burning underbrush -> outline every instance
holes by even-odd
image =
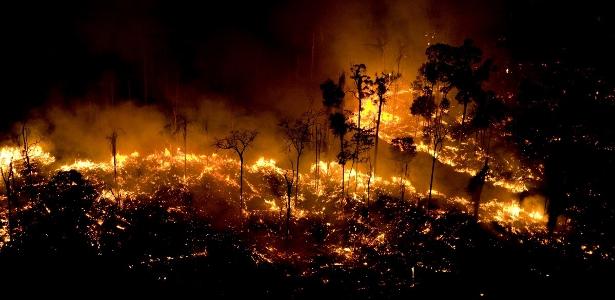
[[[544,226],[545,217],[540,205],[493,199],[482,204],[479,224],[470,215],[471,203],[463,197],[450,197],[435,191],[433,202],[427,203],[425,195],[412,191],[403,201],[398,197],[399,185],[395,178],[375,180],[369,203],[364,184],[357,184],[358,189],[343,197],[339,185],[340,169],[337,164],[322,162],[311,167],[312,172],[301,174],[302,184],[296,199],[284,193],[284,171],[272,159],[260,158],[245,168],[246,209],[241,212],[238,200],[238,161],[219,154],[198,155],[166,150],[148,155],[137,153],[119,155],[117,174],[115,178],[112,163],[79,160],[66,164],[59,163],[49,154],[39,149],[33,159],[37,168],[31,175],[19,171],[15,175],[17,207],[13,207],[13,241],[9,241],[6,213],[3,213],[3,244],[5,252],[56,254],[73,251],[95,255],[124,257],[130,272],[149,274],[148,278],[157,282],[181,281],[175,270],[189,262],[205,261],[210,265],[228,255],[235,255],[252,268],[274,268],[277,280],[287,281],[298,278],[313,282],[314,288],[332,286],[334,290],[373,291],[391,287],[394,293],[404,293],[421,286],[426,278],[440,274],[461,274],[467,266],[459,261],[459,253],[473,248],[534,247],[549,252],[570,247],[565,235],[549,236]],[[309,290],[287,291],[297,295],[309,295]],[[3,152],[18,155],[19,151],[4,147]],[[18,156],[12,167],[18,170],[22,167]],[[542,275],[545,269],[533,268],[533,273]],[[366,176],[348,172],[347,178]],[[314,168],[320,168],[320,177],[314,177]],[[290,220],[285,219],[290,202]],[[3,167],[8,163],[3,154]]]

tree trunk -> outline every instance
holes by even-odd
[[[183,133],[184,151],[184,181],[186,181],[187,169],[187,121],[188,120],[184,119],[183,129]]]
[[[13,173],[12,160],[8,166],[7,174],[5,175],[1,167],[0,172],[2,176],[5,186],[6,193],[7,199],[7,224],[9,239],[9,241],[12,241],[13,232],[12,211],[12,200],[13,196],[12,189],[12,185],[11,181],[13,177]]]
[[[345,185],[345,164],[342,164],[342,197],[344,197]]]
[[[381,119],[381,115],[383,103],[383,99],[380,99],[379,104],[377,120],[376,125],[376,132],[374,149],[375,151],[374,164],[374,168],[373,172],[375,177],[377,171],[378,155],[379,135],[379,131]]]
[[[401,200],[402,202],[404,201],[405,191],[405,179],[407,175],[408,164],[406,161],[405,165],[404,174],[403,172],[402,181],[401,196]]]
[[[295,205],[298,201],[299,187],[299,163],[301,154],[299,153],[298,152],[297,158],[296,175],[297,178],[295,184]]]
[[[314,184],[316,193],[318,196],[318,191],[319,187],[318,183],[319,179],[319,169],[320,171],[319,164],[319,157],[320,145],[318,124],[316,123],[314,131],[315,131],[314,138],[315,136],[315,167],[316,165],[315,172],[315,179]]]
[[[353,155],[353,160],[351,168],[351,173],[354,168],[355,171],[355,193],[356,193],[358,185],[358,162],[355,167],[356,159],[358,158],[359,152],[359,140],[357,140],[356,143],[355,150],[355,154],[357,155]],[[357,125],[357,129],[360,134],[361,131],[361,124],[362,102],[362,98],[363,97],[359,96],[359,105],[358,114]],[[350,176],[349,179],[350,181]],[[350,182],[349,185],[350,187]]]
[[[462,118],[462,124],[461,122],[462,127],[464,126],[465,122],[466,115],[467,109],[467,107],[468,103],[464,101],[463,111]]]
[[[243,169],[244,161],[243,156],[240,156],[240,209],[241,217],[243,217],[244,204],[243,195]]]
[[[427,205],[427,210],[429,210],[429,203],[431,202],[432,194],[433,183],[435,166],[436,162],[435,149],[434,150],[434,155],[432,159],[432,163],[430,180],[429,193]]]
[[[472,194],[472,198],[474,213],[474,217],[476,222],[478,222],[479,218],[479,214],[480,202],[482,192],[484,183],[484,178],[483,178],[476,190]]]
[[[287,239],[290,235],[290,227],[291,207],[292,187],[292,183],[288,184],[287,185],[287,203],[286,222],[286,233]]]

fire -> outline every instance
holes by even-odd
[[[12,162],[20,161],[24,159],[24,153],[22,148],[16,147],[2,147],[0,150],[0,167],[6,168]],[[55,162],[55,158],[49,153],[43,150],[42,146],[38,145],[35,145],[28,148],[28,156],[32,159],[37,161],[44,165],[48,165]]]
[[[519,216],[521,211],[521,207],[518,204],[514,203],[510,203],[503,208],[504,212],[508,214],[509,217],[513,219],[517,219]]]
[[[235,189],[239,186],[239,161],[233,157],[215,153],[205,154],[185,152],[185,148],[166,148],[149,153],[125,152],[116,154],[115,160],[118,176],[113,188],[106,188],[100,197],[112,199],[150,193],[159,185],[176,183],[192,187],[201,184],[206,179],[214,182],[215,190],[232,201]],[[320,161],[309,164],[309,171],[300,173],[302,185],[300,189],[299,203],[314,195],[321,201],[312,211],[299,206],[293,199],[293,218],[298,219],[314,214],[323,214],[327,202],[337,201],[342,169],[336,161]],[[434,155],[429,143],[421,138],[422,123],[408,113],[411,89],[402,89],[396,94],[391,94],[382,111],[380,137],[388,142],[398,136],[414,133],[417,144],[417,151],[430,155]],[[369,186],[372,193],[375,188],[393,195],[399,195],[401,185],[405,186],[406,194],[418,194],[410,178],[374,176],[364,165],[353,168],[348,164],[345,169],[346,191],[354,201],[365,202]],[[280,206],[263,179],[266,175],[281,176],[287,171],[285,167],[281,167],[276,160],[263,153],[255,162],[245,162],[244,186],[249,190],[248,201],[258,201],[269,211],[279,212]],[[502,203],[496,199],[484,199],[481,205],[481,220],[499,222],[503,224],[521,223],[531,231],[545,223],[544,212],[537,207],[525,207],[513,202]],[[485,157],[476,147],[476,142],[472,136],[461,142],[449,137],[436,159],[459,173],[475,175],[482,166]],[[75,159],[72,163],[56,164],[54,157],[39,145],[34,145],[29,152],[31,157],[59,171],[78,170],[94,180],[109,184],[114,170],[114,158],[97,161],[86,159]],[[506,189],[512,194],[530,189],[524,179],[540,180],[535,170],[522,169],[514,159],[507,159],[498,166],[513,175],[506,178],[493,171],[487,179],[492,185]],[[364,126],[373,126],[379,109],[371,99],[365,99],[361,115]],[[22,159],[22,150],[16,147],[3,147],[0,151],[0,166],[6,167],[10,162]],[[470,202],[461,196],[446,201],[469,213],[473,210]],[[432,195],[448,198],[444,192],[433,190]],[[386,239],[385,232],[373,237],[377,241]]]

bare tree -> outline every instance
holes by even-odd
[[[233,150],[238,156],[240,160],[240,209],[242,213],[245,207],[243,195],[243,180],[244,158],[244,154],[245,152],[253,142],[258,134],[258,132],[254,130],[232,130],[226,137],[220,138],[216,138],[214,145],[216,148],[224,150]]]
[[[300,162],[301,156],[311,141],[311,130],[314,125],[315,115],[310,111],[308,111],[299,118],[293,121],[287,120],[283,120],[279,125],[283,132],[286,143],[289,151],[293,149],[296,155],[296,159],[295,163],[296,167],[295,192],[295,201],[298,201],[300,172]]]

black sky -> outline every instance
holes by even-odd
[[[563,59],[608,70],[612,66],[615,35],[612,12],[599,1],[586,1],[567,4],[553,1],[522,0],[518,1],[488,0],[456,1],[282,1],[146,1],[97,0],[93,1],[49,1],[3,4],[2,15],[2,67],[4,75],[1,120],[2,128],[24,117],[31,109],[52,101],[83,101],[106,94],[111,83],[118,98],[130,97],[145,102],[164,102],[177,82],[194,93],[222,95],[232,102],[262,108],[277,97],[289,97],[278,90],[300,90],[338,71],[347,62],[336,58],[343,55],[330,39],[329,32],[343,32],[361,22],[372,32],[364,36],[372,38],[375,32],[386,32],[389,36],[406,34],[419,37],[425,31],[438,32],[442,42],[458,42],[467,37],[477,40],[481,46],[494,53],[501,52],[513,62],[537,62],[555,59]],[[313,35],[318,35],[321,50],[317,58],[319,62],[310,79],[307,74]],[[144,99],[143,70],[149,75],[148,99]],[[416,42],[411,50],[421,55],[422,44]]]

